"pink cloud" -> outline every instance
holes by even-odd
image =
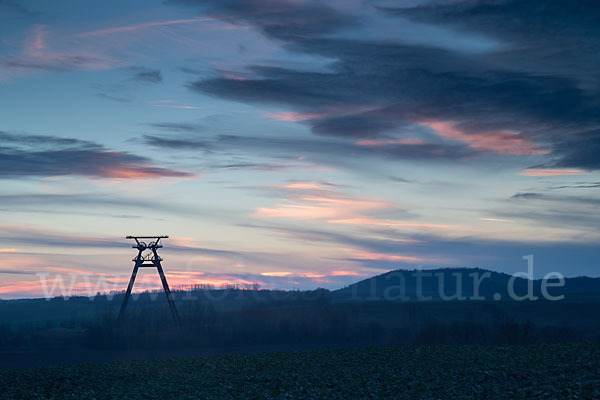
[[[322,220],[328,223],[341,225],[372,226],[380,226],[396,228],[412,228],[460,230],[460,226],[452,225],[398,220],[372,217],[365,214],[369,212],[397,208],[396,204],[384,201],[351,197],[343,194],[337,186],[329,186],[316,182],[296,182],[274,187],[278,189],[288,190],[287,203],[256,209],[253,215],[257,218],[287,218],[303,220]]]
[[[308,181],[306,182],[294,182],[275,187],[275,189],[285,189],[288,193],[288,200],[291,204],[278,204],[272,207],[264,207],[257,209],[254,216],[264,218],[271,218],[275,217],[284,218],[313,219],[329,219],[342,218],[353,216],[362,211],[385,208],[393,205],[387,202],[363,199],[358,199],[343,195],[335,185]]]
[[[556,169],[528,169],[519,173],[519,175],[528,176],[560,176],[579,175],[587,173],[581,170],[577,170],[573,169],[574,170]]]
[[[282,185],[281,188],[287,189],[298,190],[311,190],[326,189],[330,187],[319,182],[313,182],[307,181],[309,182],[294,182]]]
[[[550,151],[545,149],[514,132],[506,130],[473,132],[464,130],[460,128],[454,122],[438,121],[417,121],[422,125],[426,126],[434,130],[440,136],[448,139],[461,141],[466,143],[468,147],[479,150],[490,151],[495,153],[513,155],[531,155],[546,154]]]
[[[334,218],[339,215],[343,214],[343,210],[337,210],[334,208],[325,206],[305,205],[281,204],[271,207],[265,207],[259,208],[255,211],[254,216],[260,218],[284,218],[307,219],[313,219]]]
[[[186,247],[191,248],[196,246],[197,239],[192,237],[189,237],[177,236],[175,237],[171,237],[169,238],[169,242],[171,245],[175,245],[181,247]]]
[[[0,295],[10,295],[10,297],[32,297],[39,296],[41,293],[40,283],[36,281],[28,281],[23,280],[19,281],[15,281],[8,284],[3,284],[0,288]]]
[[[355,271],[345,270],[334,270],[328,275],[333,277],[338,276],[364,276],[366,275]]]
[[[379,201],[366,200],[346,198],[335,198],[324,196],[305,195],[307,196],[301,196],[300,199],[306,201],[319,203],[330,204],[347,207],[355,209],[362,209],[360,210],[373,209],[384,208],[390,205],[390,203]]]
[[[28,46],[27,51],[30,55],[37,56],[41,56],[41,51],[46,48],[45,43],[45,26],[39,25],[34,28],[34,39],[30,42]]]
[[[311,113],[287,112],[275,112],[266,114],[268,117],[277,120],[291,122],[295,122],[312,119],[323,117],[326,114]]]
[[[305,204],[279,204],[272,207],[264,207],[257,209],[254,215],[261,218],[272,218],[276,217],[281,218],[314,219],[337,219],[344,218],[356,215],[358,212],[373,209],[380,209],[389,205],[389,203],[375,201],[345,198],[341,198],[313,195],[298,196],[297,199]]]
[[[0,259],[0,268],[7,269],[15,269],[20,270],[24,272],[34,270],[42,265],[46,265],[46,260],[42,257],[26,254],[22,254],[18,252],[8,251],[2,252],[2,256]],[[0,226],[0,229],[10,232],[10,225],[6,226]]]
[[[312,279],[318,279],[327,277],[328,276],[324,274],[314,273],[302,273],[297,275],[300,277]]]

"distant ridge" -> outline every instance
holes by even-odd
[[[368,278],[343,288],[330,292],[334,298],[349,298],[359,300],[455,300],[459,288],[461,297],[472,299],[481,297],[487,300],[510,300],[509,284],[512,276],[508,274],[477,268],[442,268],[427,270],[396,270]],[[559,287],[554,285],[559,283],[558,278],[548,279],[547,293],[554,297],[563,295],[568,299],[574,300],[582,296],[596,296],[600,298],[600,278],[580,277],[564,278],[564,285]],[[542,291],[542,279],[531,280],[517,277],[512,284],[514,295],[523,296],[528,293],[529,284],[532,284],[532,294],[540,299],[544,299]],[[417,291],[419,278],[421,282],[421,289]],[[475,284],[475,278],[480,280],[479,284]]]

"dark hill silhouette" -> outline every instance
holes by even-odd
[[[457,293],[467,299],[492,300],[511,299],[509,289],[512,275],[478,268],[443,268],[430,270],[395,270],[363,280],[338,290],[331,292],[331,297],[339,299],[372,300],[404,300],[408,301],[429,300],[444,300],[456,298]],[[547,293],[554,297],[564,295],[566,299],[574,300],[583,296],[600,297],[600,278],[580,277],[564,278],[564,285],[555,287],[560,281],[556,278],[552,278],[547,281]],[[521,297],[527,294],[529,285],[532,285],[532,294],[543,300],[542,279],[530,280],[520,277],[516,277],[512,285],[514,294]]]

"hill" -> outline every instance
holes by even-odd
[[[445,300],[515,300],[536,299],[555,300],[600,299],[600,278],[581,277],[565,278],[563,283],[556,277],[544,281],[543,279],[531,280],[502,273],[476,268],[444,268],[429,270],[396,270],[372,277],[332,292],[331,297],[338,299],[404,301]]]

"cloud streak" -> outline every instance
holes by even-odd
[[[0,178],[9,178],[33,176],[41,177],[48,176],[79,175],[100,178],[133,179],[142,179],[166,177],[180,177],[191,176],[190,173],[162,167],[155,166],[146,158],[128,153],[110,150],[101,145],[88,141],[50,136],[19,134],[0,132],[0,140],[4,144],[0,149]]]
[[[132,75],[130,79],[134,81],[142,82],[147,83],[160,83],[163,79],[162,74],[160,70],[151,69],[142,67],[134,67],[130,69]]]
[[[369,3],[338,9],[310,2],[206,1],[182,0],[169,3],[190,6],[216,17],[221,13],[236,15],[230,20],[250,24],[268,37],[283,42],[286,49],[304,55],[332,60],[327,71],[315,72],[262,65],[248,65],[244,81],[225,77],[198,80],[187,85],[192,91],[238,101],[280,106],[285,105],[291,110],[270,115],[276,119],[307,124],[315,134],[357,140],[389,140],[386,135],[396,136],[392,140],[404,139],[404,132],[414,133],[419,125],[426,124],[445,141],[460,141],[481,156],[496,154],[544,159],[543,168],[600,169],[600,120],[597,112],[600,82],[589,66],[598,62],[598,27],[591,22],[597,17],[597,9],[590,1],[587,8],[559,0],[528,4],[512,0],[439,2],[399,9],[375,8]],[[357,16],[366,9],[372,13],[380,13],[378,18],[397,18],[398,24],[410,20],[448,29],[448,36],[460,37],[456,26],[471,32],[482,32],[504,43],[486,52],[466,52],[444,46],[434,47],[391,39],[386,41],[354,38],[348,28],[368,23]],[[552,30],[557,25],[563,36]],[[427,160],[431,155],[426,153],[421,156]],[[377,26],[362,26],[368,30]]]
[[[214,22],[215,18],[205,17],[199,18],[180,19],[170,20],[154,21],[130,25],[108,28],[83,33],[79,36],[86,37],[94,37],[134,31],[144,29],[159,27],[175,25],[199,23],[200,22]]]

